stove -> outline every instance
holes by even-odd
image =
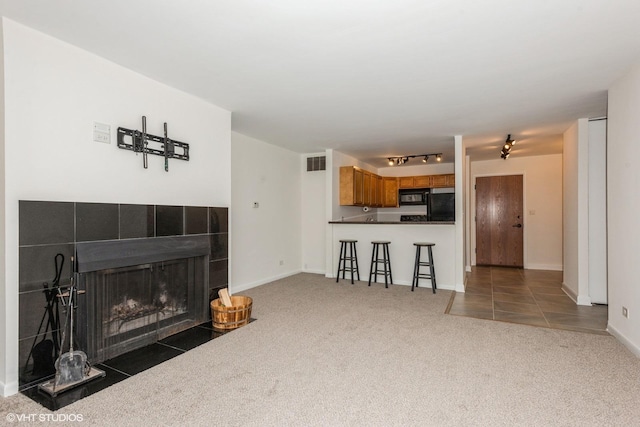
[[[426,215],[401,215],[400,220],[402,222],[424,222],[428,221],[428,216]]]

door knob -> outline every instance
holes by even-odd
[[[511,227],[522,228],[522,224],[516,224]]]

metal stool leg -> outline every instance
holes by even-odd
[[[436,293],[437,286],[436,281],[435,269],[433,259],[432,251],[432,247],[428,245],[429,264],[432,287],[433,293]]]
[[[354,284],[354,280],[353,257],[354,257],[353,250],[354,244],[355,243],[351,242],[349,244],[349,249],[350,257],[349,255],[350,263],[350,267],[351,283],[352,285]]]
[[[353,246],[353,251],[355,259],[356,271],[357,276],[357,280],[360,281],[359,270],[357,254],[356,245],[354,241]]]
[[[383,262],[385,286],[385,288],[388,288],[387,270],[388,268],[387,263],[388,265],[387,250],[387,245],[383,243]]]
[[[345,243],[343,242],[341,242],[340,252],[339,259],[338,267],[336,277],[336,284],[339,280],[340,276],[340,270],[341,262],[343,262],[343,250],[345,247]]]
[[[393,284],[392,274],[391,265],[389,248],[389,244],[385,244],[384,246],[386,250],[386,259],[388,263],[389,277],[390,284]]]
[[[419,286],[418,285],[419,264],[420,260],[420,246],[416,246],[416,253],[414,265],[414,270],[412,282],[412,287],[411,291],[413,292],[415,287]]]
[[[368,286],[371,286],[371,278],[375,269],[377,270],[376,254],[376,250],[377,246],[375,243],[373,246],[372,253],[370,271],[369,277]]]

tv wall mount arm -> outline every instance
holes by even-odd
[[[169,171],[168,161],[170,158],[189,161],[189,144],[174,140],[168,138],[167,127],[167,122],[164,123],[164,136],[160,137],[147,133],[146,128],[146,116],[142,116],[142,131],[127,129],[120,126],[117,130],[117,142],[118,148],[134,151],[136,153],[142,153],[143,159],[143,166],[146,170],[148,167],[147,155],[151,154],[161,156],[165,158],[164,165],[165,171]]]

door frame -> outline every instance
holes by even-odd
[[[471,205],[469,209],[470,233],[469,237],[470,241],[471,263],[472,267],[477,265],[476,250],[476,222],[475,218],[476,214],[476,178],[485,177],[501,176],[522,175],[523,181],[523,216],[522,221],[524,229],[523,230],[523,269],[528,269],[528,225],[527,227],[528,217],[527,200],[526,196],[527,192],[527,185],[526,172],[522,170],[514,170],[507,172],[478,174],[471,176],[470,189],[470,203]]]

